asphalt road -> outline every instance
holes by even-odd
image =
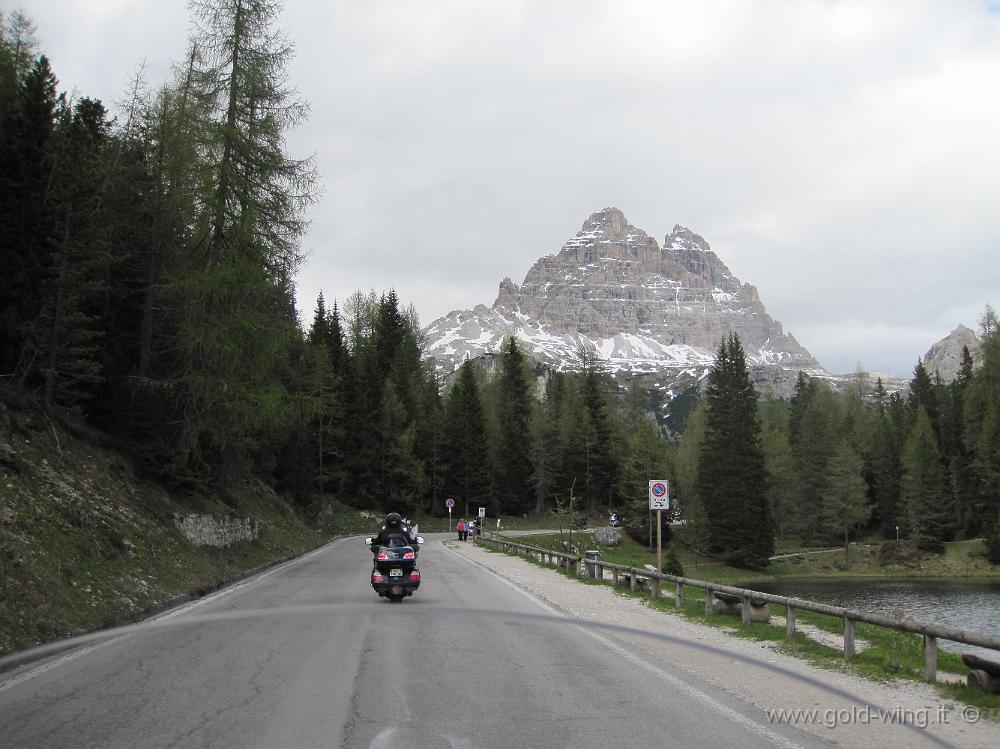
[[[443,545],[441,536],[430,536],[420,555],[422,588],[400,605],[378,598],[369,586],[370,554],[360,539],[343,539],[314,553],[162,617],[153,629],[136,631],[0,677],[0,748],[73,747],[407,747],[816,746],[820,741],[795,729],[765,725],[755,709],[667,664],[647,664],[641,652],[607,634],[516,616],[558,613]],[[484,614],[481,608],[510,613]]]

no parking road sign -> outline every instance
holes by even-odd
[[[455,500],[452,498],[447,498],[445,501],[445,506],[450,510],[454,508],[455,504]]]
[[[649,480],[649,510],[669,510],[669,482],[666,480]]]

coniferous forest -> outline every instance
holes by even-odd
[[[721,341],[716,366],[682,429],[666,430],[648,394],[633,384],[621,386],[585,356],[580,373],[540,372],[511,338],[493,361],[467,362],[443,383],[424,352],[417,313],[392,291],[358,291],[345,300],[296,300],[294,282],[301,265],[306,210],[317,197],[313,162],[285,153],[285,135],[307,112],[285,78],[293,48],[275,29],[276,0],[199,0],[193,6],[195,29],[167,84],[154,88],[137,73],[112,114],[103,102],[60,90],[58,64],[39,49],[32,21],[19,12],[3,15],[0,39],[0,387],[53,413],[68,414],[133,456],[145,470],[176,488],[223,493],[226,484],[251,474],[271,483],[305,516],[313,517],[333,501],[363,509],[442,514],[445,497],[455,497],[460,513],[485,504],[493,516],[562,509],[583,513],[620,509],[637,539],[647,538],[647,480],[668,477],[685,518],[683,541],[746,567],[764,567],[778,537],[793,537],[806,544],[843,544],[863,533],[906,539],[921,550],[938,551],[946,540],[986,537],[991,560],[1000,564],[1000,324],[989,307],[981,320],[981,349],[975,362],[967,349],[958,378],[947,384],[917,363],[908,393],[888,392],[859,373],[853,388],[841,393],[801,374],[790,400],[754,391],[739,338]]]

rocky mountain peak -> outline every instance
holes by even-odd
[[[980,344],[977,334],[963,324],[959,324],[949,335],[932,345],[923,358],[924,366],[932,376],[935,372],[939,373],[944,381],[949,382],[955,379],[960,368],[962,351],[963,347],[968,347],[975,361],[979,352]]]
[[[455,370],[465,358],[498,353],[504,336],[515,335],[528,353],[539,362],[558,369],[576,369],[583,348],[604,361],[611,371],[660,377],[672,383],[681,372],[689,381],[706,375],[722,339],[732,332],[739,334],[751,364],[770,370],[770,381],[787,380],[790,387],[799,370],[824,376],[828,373],[765,310],[754,287],[736,278],[699,234],[677,224],[661,249],[655,238],[631,224],[620,210],[611,206],[589,216],[575,236],[566,241],[558,253],[538,258],[519,286],[507,277],[501,282],[492,309],[480,305],[471,310],[456,311],[432,323],[426,330],[429,352],[446,372]]]
[[[711,249],[707,241],[701,236],[678,224],[674,226],[672,232],[665,237],[663,246],[665,251],[679,252],[684,251],[689,251],[710,252]]]

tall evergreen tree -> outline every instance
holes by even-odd
[[[757,409],[757,396],[749,377],[744,351],[737,335],[733,334],[721,344],[706,392],[706,431],[699,461],[699,492],[707,517],[711,550],[736,565],[752,568],[765,568],[775,545],[766,492],[766,472]]]
[[[498,453],[496,463],[496,487],[502,510],[509,514],[525,514],[534,508],[535,498],[532,483],[532,437],[529,426],[532,404],[529,384],[526,375],[524,358],[514,338],[508,337],[501,350],[497,412],[499,425]]]
[[[100,341],[103,331],[101,298],[108,292],[106,280],[112,261],[105,232],[106,224],[100,198],[104,181],[102,151],[107,135],[106,111],[99,102],[84,97],[76,103],[72,112],[65,110],[54,138],[55,162],[49,192],[53,234],[48,241],[51,266],[42,287],[44,302],[31,328],[29,345],[43,384],[43,397],[46,404],[71,405],[91,396],[93,385],[102,380],[102,362]]]
[[[48,201],[54,162],[53,136],[55,131],[57,107],[66,108],[57,92],[57,81],[46,56],[40,56],[22,79],[15,80],[16,92],[13,98],[0,101],[0,210],[0,320],[0,375],[17,375],[22,383],[35,363],[24,349],[28,330],[43,302],[42,282],[51,273],[50,240],[53,236],[53,217]]]
[[[955,513],[947,487],[945,470],[942,464],[936,436],[925,408],[921,403],[917,408],[914,424],[904,446],[902,463],[904,471],[901,488],[901,500],[904,510],[903,516],[905,529],[910,540],[920,549],[939,551],[943,550],[943,542],[951,537]]]
[[[918,407],[923,406],[932,424],[937,429],[938,410],[935,395],[933,379],[924,366],[922,360],[918,360],[915,366],[907,397],[907,405],[912,417],[915,418]]]
[[[443,461],[446,466],[445,490],[463,509],[467,517],[471,506],[489,497],[491,467],[480,390],[472,362],[466,361],[460,368],[455,382],[448,394],[445,404],[445,415]]]
[[[329,335],[329,319],[324,297],[321,290],[318,295],[316,306],[312,323],[308,335],[308,341],[314,345],[326,345]]]
[[[887,411],[883,411],[878,419],[871,449],[873,480],[873,488],[875,521],[884,538],[896,538],[896,527],[900,524],[899,499],[902,470],[901,460],[902,440],[892,417]]]
[[[598,504],[609,505],[614,504],[614,491],[619,479],[619,462],[615,452],[614,435],[608,395],[609,382],[594,360],[586,359],[581,377],[579,406],[582,426],[580,437],[582,441],[584,464],[582,491],[588,512],[593,512]]]
[[[989,559],[995,564],[1000,564],[1000,319],[992,308],[987,306],[980,321],[981,365],[973,374],[963,393],[964,426],[963,436],[970,458],[969,468],[971,485],[975,487],[975,509],[987,541]]]

